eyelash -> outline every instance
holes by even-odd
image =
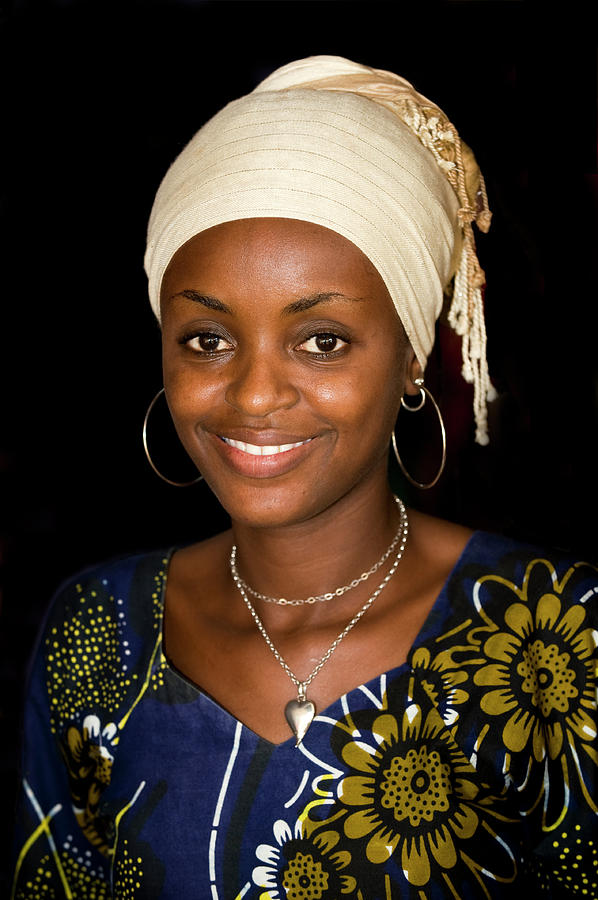
[[[191,345],[193,341],[201,341],[202,338],[215,338],[219,341],[224,341],[230,343],[226,338],[214,332],[206,331],[199,332],[196,332],[183,336],[180,341],[181,345],[190,347],[191,350],[199,355],[210,357],[216,356],[225,351],[221,350],[209,350],[198,347],[192,347]]]
[[[338,356],[350,342],[347,338],[331,331],[318,331],[310,336],[299,344],[298,348],[318,339],[319,338],[333,338],[336,345],[339,341],[344,345],[340,347],[335,345],[334,349],[325,351],[320,349],[316,352],[310,351],[305,351],[310,357],[318,359],[329,359]]]
[[[339,341],[344,345],[340,347],[336,346],[331,350],[319,350],[315,352],[311,350],[303,350],[308,356],[315,359],[324,360],[338,356],[351,342],[345,337],[332,331],[318,331],[313,333],[296,345],[297,350],[311,341],[315,341],[319,338],[333,338],[336,345]],[[209,350],[191,346],[193,341],[201,341],[202,338],[216,338],[218,342],[223,341],[230,344],[228,340],[222,336],[214,332],[206,331],[196,332],[181,337],[180,344],[184,346],[188,346],[192,351],[198,355],[213,358],[224,352],[226,352],[231,348]]]

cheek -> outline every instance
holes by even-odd
[[[345,378],[324,380],[313,386],[311,393],[312,401],[324,416],[335,422],[340,429],[353,430],[357,428],[361,429],[365,440],[369,435],[373,441],[386,440],[394,427],[400,404],[402,386],[397,368],[394,364],[388,368],[385,373],[381,370],[360,370]]]
[[[197,366],[190,365],[170,364],[166,358],[163,364],[163,380],[167,402],[177,432],[182,443],[188,448],[192,439],[192,435],[198,423],[206,413],[216,408],[221,390],[221,384],[216,380],[207,378],[205,374],[200,373]]]

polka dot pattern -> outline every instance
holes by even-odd
[[[143,871],[143,865],[142,858],[133,854],[129,850],[128,840],[124,840],[122,849],[115,865],[115,887],[114,900],[132,900],[137,894],[138,890],[142,887]]]
[[[103,872],[97,870],[91,864],[89,850],[82,853],[67,839],[59,854],[60,864],[74,900],[110,900],[109,888]],[[64,896],[64,887],[54,858],[48,852],[41,859],[27,881],[21,884],[15,895],[15,900],[62,900]]]
[[[152,626],[154,631],[158,631],[162,628],[163,610],[163,595],[164,583],[166,576],[166,569],[167,559],[164,558],[162,567],[156,574],[153,579],[154,585],[154,589],[152,593]]]
[[[78,585],[78,605],[61,622],[52,626],[45,642],[47,687],[51,713],[51,728],[53,733],[61,733],[69,722],[92,710],[101,710],[104,718],[114,717],[124,704],[138,678],[137,673],[128,674],[131,651],[127,640],[122,638],[125,616],[114,596],[92,589],[85,591]]]
[[[577,825],[570,831],[563,831],[553,843],[553,847],[558,855],[558,860],[552,870],[552,877],[575,896],[598,898],[598,834],[595,840],[581,836],[581,826]]]

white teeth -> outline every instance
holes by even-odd
[[[307,443],[310,439],[294,443],[279,445],[255,445],[248,443],[227,438],[221,438],[224,442],[238,450],[242,451],[251,455],[262,456],[273,455],[288,451]]]

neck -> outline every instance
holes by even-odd
[[[376,486],[368,485],[367,490],[354,489],[331,506],[308,520],[276,528],[253,528],[243,524],[233,523],[234,539],[238,549],[237,564],[243,578],[253,589],[270,596],[297,599],[330,591],[349,582],[375,563],[391,542],[398,527],[398,509],[388,485],[386,481]]]

